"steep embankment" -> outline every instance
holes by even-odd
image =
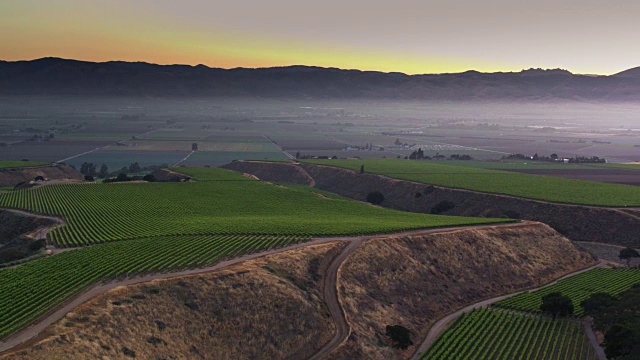
[[[56,165],[52,166],[20,168],[4,169],[0,169],[0,186],[14,186],[22,182],[34,180],[36,177],[41,176],[46,179],[53,179],[57,180],[62,179],[83,180],[85,178],[81,173],[67,165]]]
[[[309,358],[332,343],[341,344],[349,333],[348,340],[325,358],[401,359],[411,355],[413,347],[405,351],[394,349],[385,333],[386,325],[400,325],[412,330],[414,343],[419,344],[431,325],[446,314],[482,299],[536,286],[594,263],[590,255],[577,249],[571,242],[543,224],[528,223],[471,228],[433,230],[429,233],[392,237],[342,239],[329,244],[309,246],[245,262],[215,272],[118,288],[91,300],[65,317],[40,336],[41,341],[4,357],[8,359],[123,358],[134,355],[139,358],[292,359]],[[339,320],[343,310],[348,322],[342,336],[336,330],[333,301],[326,296],[337,296]]]
[[[151,282],[112,290],[89,301],[48,329],[37,344],[7,356],[6,359],[64,359],[127,358],[260,359],[301,359],[310,357],[332,338],[335,327],[321,298],[322,269],[341,251],[343,243],[333,243],[324,245],[312,246],[247,262],[207,274]]]
[[[345,169],[307,164],[289,164],[281,163],[276,166],[266,162],[255,162],[239,161],[223,166],[228,169],[253,174],[264,180],[308,184],[297,177],[291,177],[287,180],[286,175],[294,171],[285,167],[300,168],[314,180],[315,187],[347,197],[363,201],[370,192],[379,191],[385,196],[382,206],[405,211],[429,213],[438,204],[445,201],[452,203],[454,207],[441,213],[445,215],[453,215],[479,217],[500,217],[504,216],[542,222],[547,224],[572,240],[608,243],[626,246],[640,247],[640,239],[637,235],[640,231],[640,220],[630,212],[614,209],[552,203],[458,189],[446,188],[390,178],[373,174],[361,174]]]
[[[485,299],[519,290],[538,286],[566,274],[596,263],[591,256],[579,250],[567,239],[543,224],[530,224],[510,227],[460,230],[439,234],[370,240],[361,245],[344,263],[339,274],[338,288],[347,319],[353,329],[348,341],[330,357],[336,359],[366,358],[371,359],[401,359],[409,357],[413,352],[414,346],[405,351],[392,348],[390,338],[385,334],[387,325],[400,325],[412,331],[414,344],[419,345],[431,326],[440,318],[466,305]]]

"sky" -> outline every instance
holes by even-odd
[[[640,22],[640,1],[635,0],[376,0],[126,0],[0,0],[0,60],[26,60],[50,56],[92,61],[142,61],[163,64],[185,64],[227,68],[308,65],[391,72],[428,73],[460,72],[472,69],[485,72],[514,71],[531,68],[563,68],[575,73],[608,75],[640,65]]]

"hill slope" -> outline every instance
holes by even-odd
[[[147,96],[244,96],[310,98],[345,98],[432,99],[467,100],[520,99],[524,100],[553,99],[630,101],[640,99],[640,79],[622,76],[600,77],[575,75],[563,70],[545,70],[533,69],[515,73],[482,73],[471,71],[455,74],[415,75],[301,66],[255,69],[240,68],[227,70],[202,66],[169,65],[165,66],[143,63],[110,62],[98,63],[52,58],[44,58],[32,61],[0,62],[0,95]]]
[[[623,71],[612,76],[622,78],[633,78],[640,79],[640,67],[636,67],[628,70]]]
[[[251,261],[208,274],[160,281],[112,290],[91,300],[48,329],[38,344],[29,346],[5,358],[10,359],[59,359],[79,356],[90,358],[126,358],[125,351],[140,358],[214,358],[291,359],[308,358],[330,339],[335,330],[320,295],[326,267],[344,247],[336,243],[300,249]],[[479,300],[535,286],[592,264],[594,260],[544,224],[528,224],[489,229],[467,229],[410,237],[381,237],[364,242],[344,261],[338,272],[339,298],[352,330],[347,342],[327,358],[390,359],[406,358],[414,348],[405,352],[392,348],[384,331],[386,325],[399,324],[412,330],[414,343],[418,344],[435,321],[452,311]]]

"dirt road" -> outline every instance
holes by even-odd
[[[205,273],[225,268],[245,261],[300,248],[308,246],[346,240],[350,244],[336,257],[328,267],[324,275],[323,298],[327,301],[332,316],[336,322],[337,333],[332,340],[320,350],[319,355],[328,354],[340,345],[348,335],[350,331],[337,295],[337,275],[343,262],[362,242],[370,239],[387,237],[421,235],[476,229],[531,226],[539,223],[533,222],[515,223],[480,225],[427,229],[408,231],[389,234],[383,234],[319,238],[314,240],[285,247],[247,255],[221,262],[211,266],[174,272],[156,273],[104,283],[98,283],[71,297],[62,303],[36,319],[31,324],[6,338],[0,342],[0,355],[28,346],[38,340],[38,336],[50,325],[62,318],[69,312],[86,301],[94,297],[117,287],[131,285],[159,279],[164,279]]]
[[[323,277],[323,283],[322,292],[324,300],[327,305],[332,318],[336,326],[336,333],[331,341],[324,346],[315,355],[310,358],[312,360],[320,359],[327,355],[340,346],[350,335],[351,329],[347,321],[342,307],[340,303],[337,290],[338,288],[337,282],[339,269],[349,255],[362,243],[363,239],[355,239],[348,244],[343,250],[329,265]]]
[[[423,353],[431,346],[442,332],[448,328],[449,324],[464,312],[468,312],[472,310],[486,307],[494,303],[516,295],[524,292],[533,291],[552,285],[563,279],[568,278],[587,271],[598,267],[602,267],[610,263],[604,259],[597,264],[586,268],[563,276],[551,282],[539,287],[521,291],[484,300],[468,306],[446,316],[435,323],[430,329],[425,339],[417,349],[411,358],[411,360],[418,360]]]

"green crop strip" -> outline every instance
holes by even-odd
[[[560,292],[571,299],[574,304],[574,314],[577,316],[583,316],[583,309],[580,304],[584,300],[593,294],[601,292],[616,296],[620,293],[630,288],[635,284],[640,283],[640,269],[603,269],[597,268],[562,280],[557,283],[532,292],[525,292],[514,296],[496,303],[492,306],[496,307],[531,312],[539,312],[543,296],[552,292]]]
[[[640,206],[640,187],[537,175],[486,169],[467,166],[442,165],[435,161],[387,159],[365,159],[361,160],[304,160],[310,163],[344,168],[359,171],[363,164],[365,172],[389,176],[394,178],[447,187],[471,190],[482,192],[508,195],[531,199],[563,203],[603,206]]]
[[[490,309],[477,309],[460,317],[453,326],[440,336],[431,348],[421,356],[421,360],[442,359],[553,359],[563,360],[584,359],[597,359],[596,355],[582,330],[581,322],[573,320],[556,320],[536,315]]]

